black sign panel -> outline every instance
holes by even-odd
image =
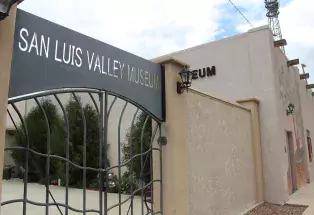
[[[13,97],[36,92],[62,88],[89,88],[109,91],[125,97],[135,102],[149,111],[158,118],[162,120],[162,70],[160,65],[136,56],[104,43],[83,35],[71,30],[33,15],[19,9],[17,12],[14,47],[13,56],[9,97]]]

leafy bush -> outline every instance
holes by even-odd
[[[131,192],[131,177],[133,177],[132,181],[133,187],[132,186],[133,192],[137,189],[138,189],[138,181],[134,176],[134,175],[131,176],[129,171],[126,171],[121,178],[119,185],[118,184],[121,193],[128,194],[132,193]]]

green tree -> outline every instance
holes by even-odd
[[[83,109],[86,121],[86,164],[88,167],[99,168],[99,151],[100,147],[99,142],[99,122],[97,110],[87,103],[84,107],[79,96],[77,102],[72,95],[65,108],[68,115],[69,122],[70,138],[70,157],[71,161],[78,165],[83,166],[84,140],[84,129],[83,118],[80,107],[83,107]],[[69,182],[70,186],[77,187],[82,187],[83,181],[83,170],[77,168],[70,164],[70,178]],[[87,171],[86,178],[87,186],[98,186],[97,179],[98,173],[93,171]],[[107,158],[105,161],[105,168],[109,166],[109,162]]]
[[[43,154],[47,154],[47,126],[44,115],[42,111],[39,106],[36,106],[28,113],[24,120],[27,128],[30,146],[30,149]],[[49,99],[45,99],[40,101],[40,103],[44,110],[47,116],[50,128],[50,146],[51,154],[56,154],[64,157],[65,153],[64,152],[65,139],[66,135],[63,119],[58,115],[56,106]],[[36,155],[30,152],[29,155],[29,181],[36,182],[44,183],[46,174],[46,158],[41,156]],[[17,127],[17,131],[14,140],[13,145],[23,147],[27,147],[27,140],[25,132],[22,123]],[[25,168],[26,155],[26,151],[22,150],[15,150],[12,152],[12,156],[16,164]],[[50,164],[50,175],[54,176],[59,174],[59,166],[61,165],[61,161],[58,159],[51,159]]]
[[[81,111],[81,106],[83,109],[86,122],[86,167],[99,168],[99,121],[98,114],[94,107],[88,104],[83,105],[79,96],[77,102],[72,95],[65,106],[65,110],[69,121],[70,147],[69,151],[70,155],[70,161],[78,165],[83,166],[84,140],[84,132],[83,117]],[[66,139],[67,135],[65,122],[62,116],[59,115],[56,107],[49,99],[41,100],[41,104],[46,113],[50,127],[51,145],[50,143],[51,154],[60,156],[66,158]],[[34,107],[27,115],[24,120],[27,126],[31,149],[43,154],[47,154],[47,127],[43,113],[39,107]],[[29,181],[44,183],[46,172],[46,158],[41,156],[35,155],[29,152]],[[60,159],[54,158],[50,158],[50,180],[60,178],[65,182],[66,166],[66,162]],[[69,164],[69,186],[73,187],[82,188],[83,184],[83,170]],[[27,139],[22,124],[17,127],[17,134],[21,134],[15,136],[15,141],[13,145],[27,147]],[[98,186],[97,177],[98,172],[91,171],[87,170],[86,177],[87,187]],[[25,151],[19,150],[14,150],[12,156],[17,164],[25,168]],[[105,168],[109,166],[109,160],[106,158],[104,164]]]
[[[141,161],[141,156],[133,157],[148,151],[151,147],[152,127],[152,120],[150,116],[145,127],[144,126],[147,116],[146,112],[142,112],[137,118],[136,122],[133,126],[133,128],[130,128],[126,135],[126,143],[124,143],[122,147],[122,151],[124,156],[124,161],[130,160],[131,156],[131,149],[130,145],[132,136],[132,141],[133,161],[128,164],[127,168],[129,172],[125,175],[129,176],[132,167],[133,173],[133,177],[139,181],[142,180],[146,183],[150,182],[151,178],[151,152],[147,153],[142,156],[142,164]],[[141,139],[143,128],[144,128],[142,145],[141,147]],[[143,166],[143,170],[142,168],[141,164]],[[142,174],[140,173],[142,169]]]

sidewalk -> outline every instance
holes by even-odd
[[[308,205],[308,206],[307,210],[302,214],[305,215],[314,215],[314,182],[310,183],[312,184],[308,184],[296,192],[292,195],[291,194],[289,201],[286,203],[289,204],[304,205]]]

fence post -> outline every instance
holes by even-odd
[[[260,126],[259,111],[259,105],[260,101],[256,98],[252,98],[250,99],[239,100],[236,102],[247,108],[251,110],[251,119],[252,135],[253,153],[255,169],[257,190],[257,201],[259,202],[263,202],[264,200],[264,185],[263,170],[263,166],[262,155]]]
[[[16,5],[13,5],[10,11],[10,15],[4,20],[0,22],[0,201],[1,203],[2,189],[2,185],[4,158],[5,137],[6,131],[7,104],[8,98],[9,82],[10,76],[12,55],[13,47],[15,26],[16,10]],[[0,207],[0,215],[1,213],[1,205]]]
[[[171,58],[169,59],[164,59],[157,62],[165,66],[166,112],[166,122],[161,125],[161,135],[167,137],[167,145],[161,147],[162,151],[162,157],[159,157],[159,153],[155,151],[153,154],[153,174],[154,180],[160,179],[160,164],[162,164],[162,191],[158,183],[154,183],[154,212],[158,212],[162,209],[163,215],[189,215],[189,192],[188,169],[188,161],[189,157],[188,148],[188,131],[187,112],[186,93],[177,94],[177,83],[180,79],[179,72],[187,65]],[[154,143],[154,147],[160,147],[155,139]]]

